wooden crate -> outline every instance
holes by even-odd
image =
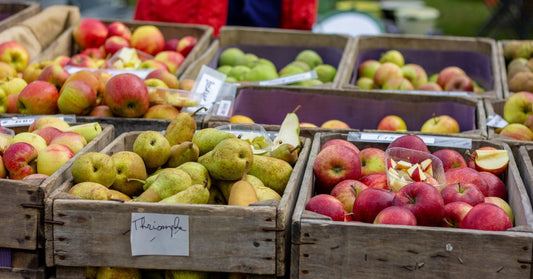
[[[4,30],[15,25],[36,14],[41,11],[41,7],[40,3],[33,1],[5,1],[0,3],[0,31]]]
[[[1,265],[0,266],[0,277],[4,279],[44,279],[49,278],[50,270],[45,267],[44,262],[44,249],[30,250],[23,250],[0,248]]]
[[[241,27],[224,26],[221,29],[219,37],[215,40],[212,43],[202,56],[200,56],[184,73],[182,77],[196,79],[203,65],[216,69],[218,58],[221,52],[227,48],[232,47],[237,47],[246,52],[255,53],[258,57],[268,59],[274,63],[278,71],[287,64],[292,61],[301,50],[308,49],[313,49],[322,57],[325,64],[329,64],[337,68],[337,75],[332,83],[323,84],[321,87],[326,87],[333,88],[338,87],[339,82],[340,72],[344,71],[344,65],[351,59],[347,52],[352,41],[350,37],[345,35],[323,34],[318,34],[307,31],[292,30],[271,28]]]
[[[416,63],[423,67],[429,76],[440,71],[447,66],[459,66],[474,80],[485,89],[485,93],[480,94],[468,93],[474,97],[502,99],[500,68],[497,58],[496,42],[492,39],[486,38],[475,38],[444,36],[437,36],[385,34],[375,36],[365,35],[356,37],[353,46],[350,50],[352,60],[349,60],[346,66],[347,70],[342,72],[340,87],[359,89],[356,85],[357,69],[362,62],[368,59],[379,60],[381,54],[390,49],[399,50],[404,56],[406,63]],[[435,92],[435,94],[448,95],[452,92]],[[420,91],[399,91],[408,94]],[[372,91],[377,92],[389,91],[379,89]]]
[[[290,238],[290,221],[312,140],[308,138],[303,142],[303,147],[281,200],[277,202],[261,202],[249,207],[241,207],[221,205],[169,204],[134,202],[121,203],[110,201],[100,201],[69,199],[66,193],[73,184],[73,180],[67,180],[47,199],[45,210],[46,218],[54,221],[46,224],[46,266],[67,267],[104,266],[133,267],[143,269],[178,269],[220,272],[237,272],[269,276],[284,275],[288,269]],[[136,212],[189,215],[189,256],[131,256],[130,229],[131,215]],[[137,131],[120,135],[106,148],[100,152],[110,154],[124,150],[132,150],[133,142],[141,132]]]
[[[271,127],[271,129],[278,129],[286,114],[293,111],[298,105],[302,106],[297,112],[300,122],[309,122],[319,126],[328,119],[338,119],[347,123],[353,130],[368,131],[375,131],[380,120],[386,115],[395,114],[403,118],[406,122],[408,129],[407,133],[422,134],[419,129],[425,121],[434,115],[447,114],[453,117],[459,122],[462,133],[456,134],[439,134],[449,136],[487,138],[485,109],[481,100],[473,98],[458,96],[445,96],[429,94],[405,94],[397,92],[389,92],[378,94],[372,91],[356,91],[352,89],[340,89],[318,88],[242,86],[237,89],[235,100],[232,105],[232,110],[229,116],[216,115],[217,109],[212,110],[204,120],[204,126],[211,127],[229,123],[229,119],[231,115],[241,114],[252,118],[256,123]],[[301,135],[311,137],[318,132],[338,132],[338,129],[313,128],[301,127]]]
[[[313,165],[320,148],[327,140],[338,138],[347,139],[353,142],[360,148],[373,147],[386,149],[388,143],[377,143],[352,141],[357,136],[353,134],[329,133],[320,133],[315,136],[293,217],[293,230],[291,256],[291,278],[430,278],[531,278],[531,271],[533,236],[532,232],[533,213],[528,195],[520,176],[514,157],[510,154],[511,158],[508,168],[501,177],[507,186],[509,201],[515,217],[515,227],[504,232],[495,232],[435,227],[380,225],[348,222],[334,222],[328,217],[305,210],[306,203],[314,193],[315,178],[313,174]],[[492,146],[510,151],[509,146],[504,143],[486,140],[472,139],[471,145],[472,149],[482,146]],[[431,152],[441,148],[437,146],[428,146]],[[463,154],[466,148],[453,148]]]
[[[518,168],[529,196],[531,201],[533,196],[533,160],[532,162],[533,154],[533,145],[529,144],[525,144],[518,147],[515,155]]]
[[[70,160],[62,167],[49,177],[43,180],[22,180],[0,179],[2,194],[0,197],[0,218],[3,224],[0,230],[0,247],[9,248],[31,250],[35,250],[43,247],[44,241],[44,210],[44,200],[52,191],[72,175],[67,171],[79,154],[91,151],[99,151],[114,139],[114,127],[109,125],[102,125],[103,129],[101,133],[87,144],[75,157]]]

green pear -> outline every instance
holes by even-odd
[[[248,164],[253,164],[253,152],[251,147],[247,141],[236,138],[228,138],[217,144],[214,149],[203,155],[197,160],[208,169],[209,173],[213,179],[226,180],[236,180],[243,176]]]
[[[276,69],[271,67],[271,66],[264,64],[259,64],[255,66],[251,69],[251,70],[244,74],[243,79],[245,81],[262,81],[275,79],[279,77],[277,72]]]
[[[148,178],[144,181],[140,181],[144,183],[143,186],[143,191],[146,191],[152,184],[156,179],[159,174],[164,171],[165,172],[172,172],[179,173],[181,172],[177,171],[177,168],[160,168],[147,177]]]
[[[109,200],[112,194],[107,187],[101,184],[94,182],[82,182],[76,184],[69,189],[68,193],[72,195],[77,196],[83,199],[92,200]]]
[[[242,65],[247,67],[251,69],[259,63],[259,59],[258,56],[252,53],[245,53],[245,54],[237,58],[234,63],[233,66],[237,66]]]
[[[310,71],[311,69],[311,67],[306,63],[302,61],[293,61],[286,65],[290,65],[295,66],[300,68],[305,72]]]
[[[232,68],[232,66],[228,65],[224,65],[219,67],[218,66],[217,71],[218,71],[224,74],[228,75],[229,71],[230,72]]]
[[[181,112],[171,121],[167,127],[165,132],[165,136],[169,142],[171,146],[187,141],[191,141],[192,138],[197,128],[197,124],[194,118],[195,114],[202,109],[205,109],[205,107],[201,107],[196,111],[192,113],[185,112]]]
[[[87,181],[99,183],[107,187],[111,186],[116,178],[116,171],[111,156],[104,153],[94,152],[87,152],[81,154],[73,161],[71,169],[72,176],[75,183],[85,182]]]
[[[120,151],[111,155],[116,171],[116,178],[111,187],[111,188],[130,196],[138,195],[139,193],[143,191],[143,183],[138,180],[147,180],[147,171],[143,160],[137,153],[130,151]]]
[[[215,146],[223,140],[230,138],[237,138],[234,134],[213,128],[206,128],[196,131],[191,140],[195,144],[198,146],[200,156],[205,154],[215,148]]]
[[[319,80],[324,83],[331,82],[333,82],[337,72],[336,68],[331,65],[327,64],[323,64],[316,66],[314,69],[316,72]]]
[[[208,279],[209,277],[209,273],[200,271],[195,271],[175,270],[167,270],[165,274],[165,279]]]
[[[291,65],[289,64],[282,68],[279,72],[279,76],[281,77],[293,75],[302,73],[306,72],[303,69],[295,65]]]
[[[295,59],[295,61],[301,61],[305,63],[312,69],[321,64],[323,64],[323,61],[321,57],[316,51],[308,49],[305,49],[298,53]]]
[[[234,65],[236,60],[245,54],[243,51],[238,48],[234,47],[230,47],[221,52],[218,59],[218,66],[229,65],[229,66],[233,66]]]
[[[86,141],[89,142],[97,136],[102,132],[102,128],[100,124],[97,122],[90,122],[92,123],[88,123],[71,126],[65,129],[64,131],[67,132],[74,132],[79,134],[83,136]]]
[[[284,143],[280,145],[275,149],[270,151],[267,155],[271,157],[283,160],[287,162],[293,166],[296,162],[298,158],[299,154],[300,146],[301,145],[295,146],[289,143]]]
[[[248,172],[248,174],[255,176],[261,180],[266,186],[271,188],[277,192],[278,194],[282,195],[289,180],[292,173],[292,167],[290,164],[283,160],[271,157],[260,155],[254,155],[253,158],[252,164]]]
[[[267,59],[263,58],[259,58],[258,63],[258,65],[266,65],[270,67],[275,71],[277,71],[275,64],[271,61]]]
[[[177,169],[183,170],[189,174],[192,180],[192,184],[200,184],[205,185],[209,190],[211,187],[211,178],[207,169],[201,164],[197,162],[187,162],[177,167]]]
[[[229,72],[228,71],[227,77],[231,77],[236,79],[238,81],[243,81],[244,79],[245,74],[251,70],[250,68],[244,65],[237,65],[233,67],[232,68]]]
[[[304,80],[291,84],[294,85],[308,87],[316,86],[318,85],[322,85],[323,83],[323,82],[317,79],[306,79],[308,80]]]
[[[186,172],[182,170],[177,169],[174,171],[161,171],[157,176],[148,189],[144,191],[141,195],[136,198],[135,201],[148,202],[157,202],[168,197],[169,197],[186,189],[192,185],[192,180],[190,176]]]
[[[226,83],[236,83],[239,81],[235,78],[230,76],[227,76],[225,80]]]
[[[226,205],[227,203],[227,201],[218,187],[211,187],[209,190],[210,194],[209,195],[209,199],[207,203],[208,204],[217,204]]]
[[[281,196],[277,192],[270,188],[265,186],[257,186],[252,184],[256,193],[256,195],[258,199],[258,201],[268,200],[272,199],[281,200]]]
[[[216,187],[212,187],[214,188],[218,188],[222,194],[225,200],[228,200],[230,192],[231,192],[231,188],[235,182],[239,181],[238,180],[234,180],[230,181],[226,180],[220,180],[216,181]],[[244,180],[250,183],[255,188],[266,187],[262,181],[258,178],[252,175],[248,174],[246,174],[244,178]]]
[[[137,153],[143,160],[145,164],[146,168],[156,168],[161,166],[165,164],[170,156],[170,151],[171,145],[166,137],[161,133],[157,131],[152,131],[144,131],[139,134],[135,140],[133,144],[133,152]]]
[[[141,273],[139,269],[135,268],[130,268],[110,267],[99,267],[97,271],[96,279],[120,279],[124,278],[125,279],[141,279]]]
[[[205,185],[201,184],[193,184],[184,190],[177,193],[161,200],[160,203],[169,203],[202,204],[207,204],[209,198],[209,194],[210,194],[209,190]]]
[[[170,156],[166,164],[167,167],[177,167],[184,163],[189,162],[197,162],[199,155],[199,149],[197,145],[190,141],[186,141],[172,146],[171,145]]]

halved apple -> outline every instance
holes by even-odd
[[[508,165],[510,158],[507,150],[503,149],[493,149],[495,150],[487,149],[479,149],[475,151],[475,156],[474,161],[476,170],[481,171],[485,171],[490,172],[496,175],[499,175],[505,171]]]
[[[426,176],[423,171],[420,165],[419,164],[415,164],[407,170],[407,172],[412,179],[417,182],[426,180]]]

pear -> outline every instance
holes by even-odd
[[[166,164],[167,167],[177,167],[186,162],[197,162],[199,155],[199,149],[197,145],[190,141],[186,141],[172,146],[171,145],[170,156]]]
[[[146,191],[152,184],[156,179],[159,174],[160,173],[164,171],[166,172],[170,172],[181,173],[175,168],[160,168],[149,176],[147,177],[145,181],[140,180],[143,184],[143,191]]]
[[[293,166],[296,162],[298,158],[299,155],[300,145],[296,146],[291,145],[293,144],[288,143],[284,143],[280,145],[275,149],[270,151],[267,155],[271,157],[283,160],[287,162]]]
[[[197,271],[174,270],[173,270],[167,270],[165,273],[165,279],[207,279],[209,278],[209,274],[207,272]]]
[[[230,138],[222,141],[216,145],[214,149],[198,158],[198,162],[205,166],[213,179],[224,180],[235,180],[240,178],[244,173],[247,164],[253,164],[253,152],[251,147],[247,141],[236,138]]]
[[[234,47],[230,47],[221,52],[218,59],[218,64],[219,66],[228,65],[232,66],[234,65],[236,60],[245,54],[243,51],[238,48]]]
[[[276,69],[271,67],[270,65],[264,64],[259,64],[251,68],[251,70],[244,74],[243,79],[245,81],[262,81],[275,79],[279,77],[279,76]]]
[[[279,146],[284,143],[288,143],[294,146],[300,146],[300,124],[299,119],[296,112],[300,107],[299,105],[293,112],[287,113],[285,117],[280,126],[279,131],[273,142],[271,150],[275,150]]]
[[[272,199],[281,200],[281,196],[277,192],[270,188],[265,186],[257,186],[252,184],[256,193],[256,195],[258,199],[258,201],[260,201]]]
[[[129,196],[138,195],[143,189],[143,183],[138,180],[147,180],[147,171],[143,159],[137,154],[135,152],[123,150],[110,155],[116,172],[116,177],[110,188],[121,192]]]
[[[65,129],[64,131],[67,132],[74,132],[79,134],[83,136],[88,143],[102,132],[102,128],[100,124],[97,122],[92,122],[90,123],[83,124],[71,126]]]
[[[208,204],[220,204],[224,205],[227,204],[227,200],[222,193],[218,187],[211,187],[209,190],[209,199],[207,203]]]
[[[234,181],[223,181],[221,180],[216,182],[216,187],[213,188],[218,188],[221,192],[223,196],[227,201],[232,187],[237,181],[233,180]],[[244,178],[244,180],[248,182],[255,188],[257,188],[266,187],[262,181],[258,178],[252,175],[248,174],[246,174]]]
[[[323,64],[323,61],[321,57],[316,51],[309,49],[305,49],[298,53],[295,59],[295,61],[301,61],[307,64],[311,69],[316,67],[318,65]]]
[[[237,138],[234,134],[213,128],[203,128],[205,129],[198,130],[193,136],[191,141],[198,146],[200,156],[205,154],[213,149],[219,143],[223,140],[229,138]]]
[[[184,190],[177,193],[161,200],[160,203],[174,203],[197,204],[207,204],[209,198],[209,194],[210,194],[209,190],[205,185],[201,184],[194,184]]]
[[[167,127],[165,132],[165,136],[169,142],[171,146],[187,141],[191,141],[192,138],[197,128],[197,125],[194,116],[197,112],[203,109],[207,109],[204,107],[202,107],[197,110],[191,114],[187,112],[181,112],[173,119],[171,121]]]
[[[245,172],[240,180],[234,183],[231,187],[230,193],[228,199],[228,205],[243,206],[247,206],[252,203],[257,202],[258,200],[255,190],[251,183],[250,183],[245,180],[246,174],[246,170]],[[248,162],[245,167],[248,168]]]
[[[125,279],[141,279],[141,273],[139,269],[135,268],[129,268],[109,267],[99,267],[97,271],[96,279],[120,279],[124,278]]]
[[[207,169],[201,164],[197,162],[187,162],[183,164],[176,168],[186,172],[190,175],[192,182],[192,184],[200,184],[205,185],[209,190],[211,187],[211,178]]]
[[[148,189],[144,191],[141,195],[137,197],[134,201],[147,202],[157,202],[168,197],[180,192],[186,189],[192,185],[192,179],[186,172],[182,170],[177,169],[174,171],[161,171],[157,176]]]
[[[107,187],[101,184],[94,182],[82,182],[76,184],[69,189],[68,193],[72,195],[77,196],[83,199],[92,200],[108,200],[111,198],[112,194]]]
[[[111,195],[110,199],[115,200],[121,201],[125,202],[133,200],[131,198],[131,197],[119,191],[113,189],[109,189],[110,193],[111,191]]]
[[[170,156],[170,151],[171,145],[165,136],[160,133],[161,132],[148,130],[140,133],[135,140],[133,144],[133,152],[138,154],[143,160],[147,169],[157,168],[165,164]]]
[[[252,164],[248,173],[260,179],[266,186],[271,188],[277,192],[278,194],[282,195],[289,180],[292,173],[292,167],[290,164],[283,160],[271,157],[260,155],[253,155],[253,159]]]

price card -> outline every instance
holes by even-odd
[[[191,107],[187,108],[187,111],[196,111],[198,108],[203,107],[207,108],[207,111],[203,110],[196,113],[199,114],[206,114],[212,107],[217,99],[217,98],[226,78],[226,75],[218,71],[207,66],[203,65],[193,87],[191,91],[197,94],[201,95],[199,106],[195,107]]]
[[[189,256],[189,216],[185,215],[145,213],[132,213],[131,218],[131,226],[130,241],[132,256],[149,255]]]
[[[5,127],[20,127],[29,126],[37,119],[45,115],[32,115],[33,116],[24,116],[18,117],[4,118],[0,119],[0,126]],[[75,115],[46,115],[47,116],[53,116],[63,120],[69,124],[76,123],[76,119]]]
[[[259,84],[263,86],[268,85],[272,86],[273,85],[280,85],[289,84],[304,80],[315,79],[318,77],[316,71],[312,70],[310,71],[298,74],[287,76],[275,79],[264,81],[260,81]]]
[[[487,118],[486,122],[488,127],[499,128],[503,128],[508,125],[508,122],[503,119],[500,115],[494,114],[496,115],[491,115]]]
[[[426,144],[430,146],[453,147],[466,148],[470,149],[472,145],[472,140],[468,138],[453,137],[439,136],[432,136],[418,135]],[[349,132],[347,139],[349,141],[376,142],[392,142],[397,138],[405,134],[383,133],[377,133],[355,132]]]

